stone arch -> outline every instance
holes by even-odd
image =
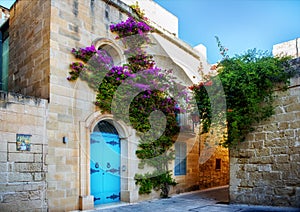
[[[121,48],[112,40],[107,38],[99,38],[95,40],[91,43],[97,48],[95,49],[102,49],[104,50],[112,57],[114,66],[115,65],[119,65],[123,64],[126,60],[126,59]]]
[[[131,131],[126,125],[123,121],[116,121],[113,116],[112,114],[102,114],[98,111],[89,116],[86,120],[86,125],[88,128],[90,133],[91,132],[92,132],[94,128],[100,121],[104,121],[104,120],[108,122],[114,126],[118,132],[119,133],[119,137],[122,139],[128,138],[131,134]]]
[[[93,113],[84,121],[80,123],[80,186],[80,207],[83,209],[90,209],[94,207],[94,198],[91,194],[90,189],[90,155],[90,135],[93,131],[96,125],[101,121],[106,121],[111,124],[115,127],[119,135],[121,142],[121,179],[121,201],[125,202],[129,202],[129,196],[128,179],[129,181],[128,172],[128,158],[129,140],[133,132],[125,123],[121,121],[115,120],[112,114],[102,114],[98,111]]]

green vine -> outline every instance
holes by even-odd
[[[172,178],[169,170],[168,172],[160,173],[159,172],[147,173],[143,175],[139,174],[136,174],[135,179],[136,179],[136,183],[140,185],[139,194],[150,194],[153,189],[157,191],[159,190],[163,191],[161,193],[161,197],[166,198],[168,197],[169,190],[169,186],[171,185],[174,186],[178,184]]]
[[[230,58],[227,54],[227,49],[223,47],[218,39],[217,39],[221,54],[223,55],[223,60],[217,66],[217,75],[213,76],[207,76],[206,81],[190,87],[193,92],[198,104],[198,108],[202,124],[202,133],[208,132],[212,122],[211,98],[215,98],[208,95],[207,89],[220,89],[215,84],[220,81],[224,90],[226,101],[227,133],[222,144],[226,147],[234,146],[245,140],[247,134],[254,130],[253,125],[267,119],[274,114],[274,90],[278,88],[283,90],[286,89],[290,78],[294,75],[294,71],[288,65],[289,57],[273,57],[266,52],[252,50],[248,50],[245,54],[236,56]]]

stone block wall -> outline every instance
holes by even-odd
[[[216,140],[212,137],[212,138],[206,134],[200,134],[200,142],[201,144],[200,149],[202,153],[199,160],[199,184],[201,189],[205,188],[209,188],[218,186],[229,185],[229,152],[228,148],[226,148],[214,144],[211,148],[205,149],[205,142],[212,143],[210,139]],[[208,154],[208,157],[205,156]]]
[[[116,46],[124,62],[124,46],[119,40],[115,40],[116,35],[109,32],[109,25],[127,19],[127,14],[113,4],[121,4],[128,11],[123,4],[118,1],[91,1],[70,0],[66,1],[56,0],[51,0],[50,43],[50,52],[51,56],[50,65],[51,72],[50,81],[50,92],[49,115],[47,126],[47,132],[49,144],[49,153],[47,157],[48,172],[47,176],[49,209],[51,211],[76,210],[86,204],[79,201],[85,201],[84,196],[90,195],[89,172],[89,134],[92,126],[88,125],[86,120],[95,114],[99,117],[103,117],[94,104],[95,98],[95,92],[89,88],[86,82],[79,80],[72,82],[66,80],[70,70],[69,65],[76,60],[71,53],[72,48],[76,48],[88,46],[95,44],[99,40],[113,41],[113,46]],[[134,180],[134,175],[141,170],[138,170],[138,161],[136,158],[134,146],[137,144],[138,138],[130,134],[130,138],[126,139],[128,144],[127,149],[128,153],[133,161],[128,161],[128,176],[121,179],[121,194],[122,201],[130,202],[134,202],[155,197],[159,197],[159,192],[153,192],[153,196],[150,195],[146,196],[138,195],[138,188]],[[188,159],[188,164],[192,165],[186,177],[181,179],[180,192],[188,190],[195,190],[198,184],[198,169],[197,160]],[[165,66],[169,68],[173,67],[181,70],[174,63],[170,62]],[[69,141],[66,145],[61,141],[64,136],[69,137]],[[108,17],[106,17],[106,11],[108,11]]]
[[[10,49],[9,52],[9,69],[8,90],[20,94],[47,99],[49,98],[49,89],[50,53],[49,49],[50,35],[50,0],[32,1],[21,0],[14,4],[10,11],[9,28]]]
[[[27,97],[11,93],[6,93],[0,92],[0,211],[47,211],[46,183],[45,178],[45,174],[47,170],[45,163],[45,156],[47,152],[46,128],[47,104],[46,100]],[[31,135],[31,151],[18,151],[16,145],[16,134],[27,134]]]
[[[48,147],[45,163],[48,170],[46,174],[47,189],[46,194],[49,211],[67,211],[94,208],[93,199],[90,195],[90,180],[89,136],[97,122],[106,118],[94,104],[95,98],[95,92],[88,87],[87,83],[79,79],[74,82],[66,80],[70,70],[69,64],[76,60],[71,53],[72,48],[84,47],[98,44],[105,40],[104,44],[114,46],[120,57],[124,61],[125,57],[123,53],[124,47],[121,42],[115,39],[115,34],[110,33],[109,28],[110,23],[116,23],[127,18],[127,12],[132,10],[120,1],[92,0],[64,0],[50,0],[32,1],[18,0],[11,10],[10,30],[11,42],[10,58],[14,58],[10,61],[9,89],[23,94],[46,98],[49,102],[47,107],[46,128],[45,137]],[[135,162],[127,161],[128,169],[122,182],[121,201],[134,202],[144,199],[138,195],[138,189],[133,179],[138,163],[134,154],[138,139],[134,133],[120,133],[126,135],[122,138],[127,145],[125,150]],[[196,174],[198,167],[194,160],[190,160],[190,165],[197,167],[189,170],[188,184],[183,184],[192,188],[198,181]],[[68,138],[68,143],[63,142],[64,137]],[[113,121],[113,117],[109,117],[109,121]]]
[[[245,142],[239,144],[237,148],[230,151],[230,199],[232,203],[237,203],[259,205],[286,206],[293,207],[300,207],[300,120],[300,79],[299,74],[291,80],[291,84],[288,90],[284,92],[280,91],[276,92],[277,98],[275,102],[275,113],[270,119],[255,126],[255,131],[249,134]],[[300,57],[292,61],[300,74]]]
[[[119,11],[103,1],[93,1],[69,0],[65,1],[57,0],[51,0],[50,49],[51,58],[50,65],[51,72],[50,81],[50,92],[49,115],[47,126],[47,132],[49,144],[49,153],[47,157],[48,172],[47,177],[48,188],[47,192],[50,211],[67,211],[79,209],[89,209],[94,207],[93,200],[88,202],[90,193],[89,174],[89,153],[89,133],[91,133],[93,126],[86,126],[85,122],[87,118],[99,110],[93,102],[95,101],[95,92],[88,87],[87,83],[79,79],[75,82],[71,82],[67,80],[70,70],[69,65],[76,60],[71,53],[72,48],[83,48],[87,46],[91,46],[95,40],[103,38],[109,38],[114,39],[115,35],[109,33],[109,23],[119,21]],[[105,19],[105,9],[109,7],[109,17]],[[63,143],[63,137],[68,137],[68,143]],[[80,127],[80,123],[85,126]]]

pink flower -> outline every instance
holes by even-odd
[[[208,86],[212,86],[213,82],[211,80],[207,82],[203,85]]]

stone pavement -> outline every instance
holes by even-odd
[[[228,186],[224,186],[215,188],[181,194],[172,196],[167,199],[159,199],[147,201],[131,204],[126,203],[117,205],[105,206],[100,207],[92,211],[107,212],[136,212],[134,211],[143,212],[183,212],[187,211],[192,212],[258,212],[265,212],[269,211],[276,212],[300,212],[300,209],[292,208],[275,207],[263,206],[254,206],[242,205],[228,204],[229,199],[228,196]]]

